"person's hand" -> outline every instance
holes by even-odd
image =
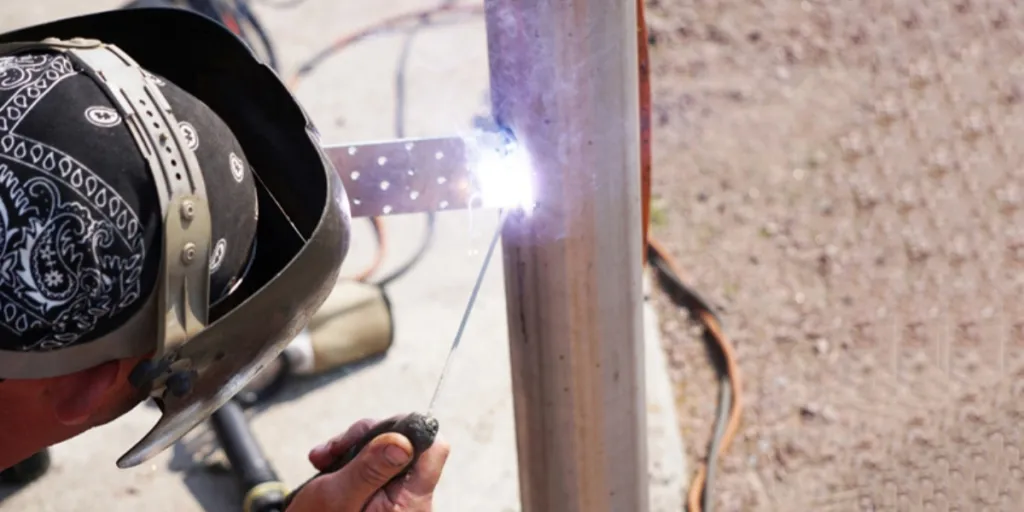
[[[438,436],[431,448],[423,452],[404,480],[387,483],[408,465],[414,451],[408,438],[396,433],[386,433],[374,439],[348,464],[339,471],[316,478],[304,486],[293,499],[286,512],[432,512],[433,491],[439,480],[450,450],[449,445]],[[354,424],[347,432],[312,450],[308,459],[318,471],[324,471],[378,422],[365,419]]]

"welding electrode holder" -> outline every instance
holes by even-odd
[[[285,512],[285,501],[288,491],[285,484],[281,482],[262,450],[250,427],[242,406],[236,400],[230,400],[213,414],[210,419],[213,429],[233,471],[246,492],[243,504],[243,512]]]
[[[48,447],[34,454],[22,461],[0,472],[0,484],[18,485],[19,486],[28,484],[38,479],[46,473],[51,465],[51,459]]]
[[[272,366],[255,378],[245,390],[212,415],[210,422],[234,473],[245,491],[242,512],[283,512],[286,507],[287,488],[279,479],[263,452],[249,425],[243,409],[269,399],[282,388],[289,375],[314,375],[384,354],[392,346],[394,326],[390,301],[380,286],[355,281],[340,281],[322,307],[317,311],[307,329],[278,358],[281,364]]]
[[[421,454],[430,448],[436,439],[439,428],[439,422],[431,416],[419,413],[412,413],[402,417],[383,421],[361,437],[359,441],[350,447],[346,453],[325,470],[312,477],[288,495],[284,503],[284,510],[290,505],[291,501],[304,487],[317,478],[340,470],[357,457],[360,452],[374,439],[384,434],[392,432],[400,434],[409,440],[413,448],[413,457],[402,472],[395,476],[388,484],[404,479],[417,462]]]

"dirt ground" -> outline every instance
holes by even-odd
[[[1024,510],[1024,300],[1019,300],[1024,281],[1024,11],[1011,1],[791,0],[648,0],[654,78],[655,232],[687,270],[693,286],[718,306],[739,354],[747,404],[741,432],[724,461],[714,492],[718,511]],[[718,391],[699,332],[685,315],[663,305],[663,323],[680,403],[681,427],[695,459],[706,454]]]

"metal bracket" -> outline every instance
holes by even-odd
[[[440,138],[412,139],[330,146],[324,149],[338,173],[350,198],[353,217],[367,217],[429,212],[468,208],[472,194],[472,176],[467,160],[466,145],[463,139],[456,137]]]
[[[470,138],[456,137],[408,139],[328,146],[324,149],[349,194],[353,217],[376,217],[401,214],[438,212],[443,211],[517,206],[523,198],[515,197],[509,200],[488,200],[488,188],[500,187],[506,182],[522,181],[522,177],[514,174],[528,172],[527,167],[502,164],[515,163],[515,159],[509,158],[515,145],[510,136],[501,131],[487,131]],[[499,173],[506,173],[508,180],[492,180]]]

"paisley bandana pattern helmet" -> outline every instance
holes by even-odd
[[[40,51],[0,57],[0,351],[50,351],[88,342],[114,330],[135,314],[154,289],[158,272],[162,223],[152,175],[117,109],[95,81],[61,53]],[[212,233],[218,250],[211,256],[211,302],[223,296],[248,262],[256,225],[256,193],[244,153],[225,123],[199,100],[162,78],[158,82],[176,117],[185,142],[195,152],[206,181],[213,218]]]

